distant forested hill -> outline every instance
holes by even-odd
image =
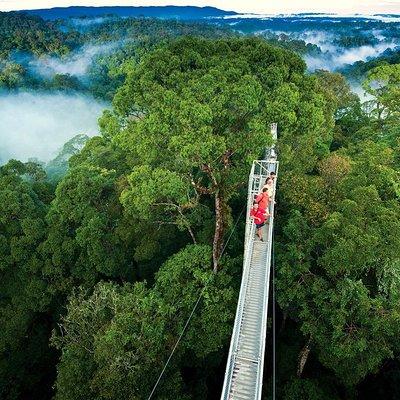
[[[175,18],[192,20],[197,19],[227,15],[235,15],[236,13],[232,11],[226,11],[211,7],[195,7],[191,6],[181,7],[177,6],[149,7],[87,7],[79,6],[64,8],[60,7],[48,9],[30,10],[25,11],[33,15],[37,15],[43,18],[52,20],[61,18],[78,17],[84,16],[91,17],[109,14],[126,17],[137,17],[141,16],[159,18]]]
[[[197,21],[186,21],[136,17],[122,18],[117,16],[109,19],[104,17],[101,23],[90,23],[94,18],[64,19],[50,21],[36,15],[30,15],[20,12],[0,13],[0,89],[28,89],[75,91],[89,92],[96,97],[111,101],[117,87],[123,83],[123,74],[119,67],[128,60],[138,60],[142,53],[163,41],[186,35],[213,38],[227,37],[237,35],[228,27],[222,27]]]

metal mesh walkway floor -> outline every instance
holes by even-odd
[[[267,318],[273,226],[273,203],[271,206],[269,223],[263,229],[264,243],[255,236],[255,225],[249,216],[251,207],[255,197],[261,190],[266,178],[272,171],[278,173],[278,163],[274,156],[266,160],[254,161],[249,180],[244,260],[241,286],[225,376],[221,400],[261,400],[262,384]]]

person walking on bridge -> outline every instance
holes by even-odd
[[[261,190],[263,191],[256,197],[255,201],[258,203],[259,207],[265,210],[267,210],[269,205],[269,201],[270,201],[268,193],[268,189],[269,188],[265,187]]]
[[[264,209],[260,207],[258,202],[254,201],[253,206],[250,213],[250,216],[254,221],[256,225],[256,234],[261,241],[263,241],[262,232],[262,228],[265,224],[266,219],[269,215],[269,213]]]
[[[274,196],[274,182],[273,178],[270,177],[272,176],[267,177],[267,178],[263,187],[263,189],[267,188],[269,199],[269,211],[271,211],[272,203],[272,201],[275,205]]]
[[[269,177],[274,181],[276,177],[276,174],[273,170],[272,172],[271,170],[270,175]]]
[[[274,182],[273,178],[269,177],[268,176],[263,187],[264,190],[266,188],[268,191],[269,201],[271,202],[274,195]]]

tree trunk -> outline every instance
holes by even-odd
[[[221,254],[223,246],[223,239],[225,228],[224,208],[224,203],[221,195],[218,189],[215,194],[215,230],[213,242],[213,268],[214,272],[218,272],[218,264]]]
[[[297,376],[300,377],[301,377],[311,349],[311,338],[310,338],[307,343],[300,352],[298,360],[299,359],[297,371]]]
[[[187,227],[187,228],[190,235],[192,239],[194,244],[196,245],[197,243],[194,233],[190,226]]]

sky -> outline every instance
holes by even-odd
[[[357,13],[367,14],[380,13],[391,13],[400,14],[400,0],[337,0],[330,2],[319,0],[213,0],[116,0],[17,0],[0,0],[0,10],[4,11],[42,8],[63,7],[75,5],[98,6],[127,6],[174,5],[213,6],[225,10],[231,10],[243,13],[273,14],[282,13],[305,12],[329,12],[342,14]]]

